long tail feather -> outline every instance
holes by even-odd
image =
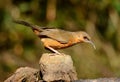
[[[40,28],[40,26],[34,25],[23,20],[14,20],[12,21],[18,24],[25,25],[23,26],[31,27],[32,30],[36,30],[40,32],[44,29]]]

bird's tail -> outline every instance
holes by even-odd
[[[23,25],[31,28],[36,35],[39,36],[41,34],[39,33],[43,31],[43,27],[42,27],[35,25],[32,24],[22,20],[13,20],[14,23],[15,21],[15,23]]]
[[[41,28],[39,27],[41,26],[34,25],[30,23],[26,22],[28,21],[20,20],[13,20],[14,23],[15,21],[15,23],[23,25],[29,27],[34,31],[35,30],[40,32],[44,30]]]

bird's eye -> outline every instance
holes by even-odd
[[[89,40],[87,36],[82,37],[86,40]]]

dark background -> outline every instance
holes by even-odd
[[[12,19],[20,19],[25,20],[37,25],[42,26],[57,28],[58,28],[71,31],[76,31],[81,30],[85,31],[91,36],[93,41],[95,44],[97,49],[95,51],[94,49],[90,44],[84,43],[78,44],[69,48],[58,50],[61,52],[71,55],[78,74],[79,79],[82,78],[84,79],[89,78],[115,77],[120,77],[120,23],[120,1],[118,0],[0,0],[0,78],[1,82],[4,80],[12,74],[13,74],[16,69],[22,66],[27,66],[37,68],[39,68],[38,61],[39,63],[39,58],[41,57],[42,53],[48,52],[50,51],[45,50],[39,38],[34,34],[30,28],[26,28],[25,26],[19,25],[12,22]]]

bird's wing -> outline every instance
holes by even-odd
[[[45,30],[41,32],[40,35],[41,36],[45,36],[53,39],[58,41],[62,43],[68,43],[71,38],[72,40],[73,36],[71,33],[71,32],[66,31],[58,29],[43,29]]]

